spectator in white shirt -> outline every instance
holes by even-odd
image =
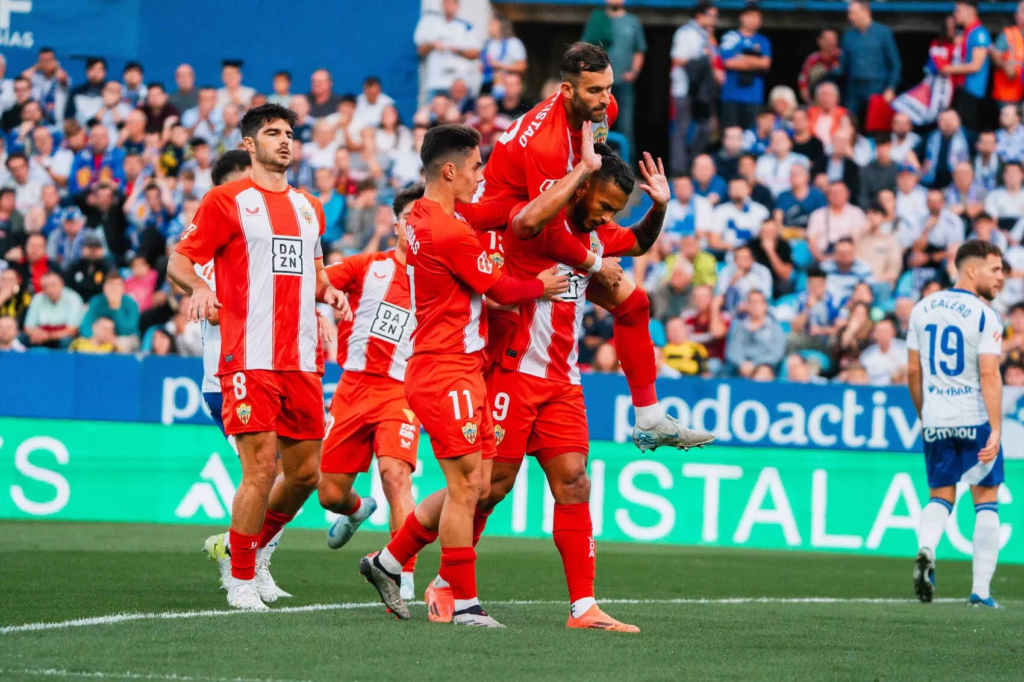
[[[6,186],[14,189],[16,197],[15,208],[25,214],[31,207],[41,204],[42,182],[29,178],[29,165],[28,160],[22,152],[15,152],[8,155],[6,162],[6,166],[10,174]]]
[[[920,185],[918,172],[912,166],[904,165],[897,176],[897,190],[895,194],[895,212],[901,222],[910,224],[918,227],[922,226],[928,215],[927,200],[927,190]]]
[[[522,76],[526,73],[528,61],[526,50],[522,42],[513,34],[512,23],[507,17],[494,13],[488,23],[488,40],[484,43],[480,56],[482,75],[482,92],[493,94],[496,99],[503,98],[505,89],[504,79],[507,74],[514,73]]]
[[[397,108],[392,104],[384,109],[381,122],[375,129],[375,141],[378,154],[386,158],[390,164],[396,156],[412,148],[413,141],[411,131],[401,122]]]
[[[690,168],[691,158],[703,152],[708,143],[710,118],[698,112],[698,119],[694,117],[693,104],[695,100],[699,103],[706,99],[703,85],[712,86],[714,77],[712,62],[713,55],[709,34],[713,33],[717,23],[718,9],[706,0],[701,0],[694,9],[693,19],[677,29],[673,36],[670,56],[672,61],[671,78],[671,95],[674,101],[676,118],[671,140],[671,168],[674,173],[681,174]],[[690,138],[691,123],[695,123],[697,130]],[[700,80],[691,84],[691,72]],[[707,90],[713,92],[713,87]]]
[[[814,258],[820,262],[836,243],[844,239],[851,239],[855,241],[868,229],[867,217],[861,209],[849,203],[850,193],[844,182],[834,182],[829,186],[827,195],[828,205],[814,211],[809,218],[807,232],[808,246]]]
[[[339,146],[335,138],[335,129],[328,120],[320,120],[314,125],[313,134],[313,143],[303,146],[303,155],[306,161],[312,169],[333,168],[335,160],[335,153]]]
[[[70,169],[74,159],[74,154],[66,149],[54,150],[53,134],[46,126],[39,126],[33,131],[32,138],[33,142],[30,163],[30,178],[44,184],[54,183],[60,187],[66,187]]]
[[[256,93],[255,89],[242,84],[243,76],[241,69],[243,64],[242,60],[223,60],[221,75],[223,86],[217,92],[217,105],[222,108],[233,104],[244,110],[249,109],[253,97]]]
[[[919,242],[922,249],[929,246],[934,248],[945,249],[951,245],[963,242],[965,234],[964,224],[961,218],[947,208],[943,191],[939,189],[932,189],[927,192],[927,204],[928,214],[923,223],[918,224],[904,223],[903,227],[897,232],[897,237],[903,249],[909,249]]]
[[[382,92],[382,85],[380,79],[375,76],[370,76],[364,80],[362,87],[362,93],[357,97],[353,117],[353,134],[365,127],[375,128],[380,126],[385,109],[394,105],[394,99]]]
[[[757,161],[755,173],[757,180],[771,190],[773,197],[778,197],[781,193],[792,189],[790,177],[793,165],[803,165],[809,169],[811,165],[810,160],[804,155],[792,153],[792,142],[787,131],[779,129],[771,133],[768,152]]]
[[[718,205],[714,210],[708,242],[709,247],[719,251],[728,250],[745,243],[759,235],[761,226],[770,216],[768,208],[750,199],[751,186],[746,179],[739,177],[730,181],[728,187],[729,201]]]
[[[873,330],[874,344],[865,349],[859,357],[859,363],[867,371],[869,383],[875,386],[884,386],[892,384],[901,384],[906,382],[908,355],[905,341],[898,339],[896,333],[896,327],[892,319],[887,317],[876,323]]]
[[[913,132],[913,125],[908,116],[902,113],[897,113],[893,116],[891,137],[892,145],[890,156],[896,163],[913,165],[915,167],[919,165],[914,149],[918,146],[921,140],[920,136]]]
[[[417,25],[414,36],[418,54],[424,61],[424,75],[422,79],[425,99],[429,101],[436,93],[448,91],[454,81],[461,78],[468,83],[476,83],[479,69],[476,61],[480,53],[480,42],[470,23],[457,17],[459,0],[442,0],[442,14],[431,12],[424,14]]]
[[[292,76],[290,72],[286,70],[281,70],[274,74],[272,82],[273,93],[268,98],[268,102],[288,107],[291,101],[293,96],[291,92],[292,82]]]
[[[996,219],[1001,229],[1012,229],[1011,236],[1012,241],[1019,243],[1021,239],[1016,223],[1024,213],[1024,191],[1022,191],[1022,182],[1024,182],[1024,173],[1019,163],[1012,162],[1006,164],[1004,168],[1004,186],[995,189],[988,194],[985,201],[985,212]]]
[[[182,124],[188,129],[191,137],[200,137],[204,139],[210,144],[214,144],[223,129],[223,112],[217,101],[217,91],[211,87],[201,87],[198,92],[198,102],[196,107],[183,112],[181,119]]]
[[[746,300],[751,290],[759,291],[767,298],[772,297],[773,283],[771,270],[767,267],[756,262],[750,248],[743,244],[734,251],[732,262],[724,267],[718,277],[716,288],[716,295],[723,297],[723,308],[731,313],[737,312]]]
[[[690,234],[695,234],[705,240],[712,229],[714,208],[706,198],[694,194],[692,180],[687,176],[680,176],[673,180],[673,196],[666,208],[663,232],[674,241],[683,236]]]
[[[6,58],[0,55],[0,114],[4,113],[15,105],[16,101],[14,90],[14,80],[6,76],[7,64]]]
[[[831,296],[842,305],[851,297],[857,285],[863,282],[869,282],[873,275],[873,270],[870,265],[856,257],[856,246],[851,238],[845,238],[840,240],[835,244],[833,258],[821,262],[821,269],[826,275],[826,289]]]

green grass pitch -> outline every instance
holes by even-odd
[[[1024,566],[1000,566],[992,590],[1007,608],[997,611],[969,608],[970,562],[948,562],[938,567],[938,597],[957,601],[924,605],[912,602],[911,559],[884,559],[844,555],[709,549],[603,543],[598,546],[598,594],[610,614],[641,626],[641,635],[568,631],[565,587],[558,556],[551,541],[484,538],[479,549],[479,588],[485,607],[509,628],[504,631],[479,631],[429,623],[423,605],[413,606],[413,620],[399,623],[374,604],[375,593],[356,573],[357,558],[384,542],[382,534],[362,533],[340,552],[327,550],[323,532],[286,531],[272,567],[280,586],[296,595],[273,608],[325,604],[332,608],[265,614],[210,614],[228,611],[214,565],[199,552],[210,527],[0,522],[0,680],[125,679],[223,681],[370,680],[517,680],[521,681],[730,679],[739,680],[1020,680],[1024,675]],[[198,613],[184,617],[141,619],[34,630],[10,627],[123,614]],[[432,547],[423,554],[417,573],[418,595],[436,570],[439,553]],[[840,600],[823,604],[783,600],[816,597]],[[609,600],[656,600],[651,603],[613,603]],[[726,602],[731,598],[760,598],[764,601]]]

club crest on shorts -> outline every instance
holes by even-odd
[[[500,445],[505,435],[505,430],[501,425],[496,425],[494,429],[496,445]]]
[[[461,428],[463,435],[470,444],[474,444],[477,438],[478,432],[478,426],[470,422],[466,422]]]
[[[252,409],[250,405],[243,403],[236,406],[236,413],[243,425],[247,425],[252,413]]]

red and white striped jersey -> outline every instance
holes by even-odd
[[[407,265],[416,327],[412,336],[414,354],[473,354],[485,349],[487,335],[486,316],[482,314],[483,304],[481,295],[500,279],[501,271],[488,256],[470,225],[460,218],[447,215],[438,203],[427,199],[421,199],[415,202],[407,220],[409,247]]]
[[[542,256],[543,246],[536,243],[536,239],[524,240],[517,238],[512,231],[506,231],[504,242],[507,268],[510,275],[517,278],[530,278],[558,264],[559,274],[568,275],[570,289],[556,300],[540,299],[521,304],[515,334],[502,360],[503,367],[530,375],[566,383],[581,384],[578,363],[578,339],[581,332],[587,288],[592,274],[585,270],[575,269]],[[604,225],[589,233],[578,230],[565,220],[564,225],[568,233],[600,257],[622,256],[632,250],[637,244],[633,231],[614,224]]]
[[[184,232],[176,250],[196,263],[214,262],[220,311],[222,346],[218,375],[244,370],[324,372],[316,315],[316,260],[322,257],[320,239],[326,221],[320,201],[305,191],[291,188],[281,192],[272,192],[258,186],[249,178],[213,188],[205,195],[193,222]]]
[[[411,311],[409,278],[405,266],[397,261],[395,251],[355,255],[325,269],[332,286],[346,293],[353,313],[353,321],[338,326],[338,361],[345,370],[389,377],[397,381],[404,381],[406,364],[412,349],[411,336],[416,323]]]

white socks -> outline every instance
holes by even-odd
[[[385,570],[395,575],[400,575],[403,567],[401,563],[396,560],[387,548],[385,548],[378,554],[378,560]]]
[[[990,582],[995,571],[1000,546],[999,531],[998,502],[975,505],[976,521],[973,539],[973,581],[972,592],[982,599],[990,598]]]
[[[651,405],[640,407],[634,407],[636,418],[635,425],[644,430],[652,428],[661,421],[665,414],[663,409],[658,402]]]
[[[276,549],[284,529],[282,528],[272,539],[262,551],[264,556],[268,559],[270,558]]]
[[[921,514],[918,532],[918,543],[919,549],[928,548],[935,551],[945,529],[949,517],[953,507],[952,503],[940,498],[932,498],[924,508]]]
[[[475,606],[479,608],[480,604],[478,598],[474,596],[474,598],[462,600],[458,599],[454,599],[454,611],[457,613],[463,612]]]
[[[592,606],[596,605],[596,599],[592,597],[585,598],[572,602],[570,609],[572,618],[578,618],[588,611]]]

